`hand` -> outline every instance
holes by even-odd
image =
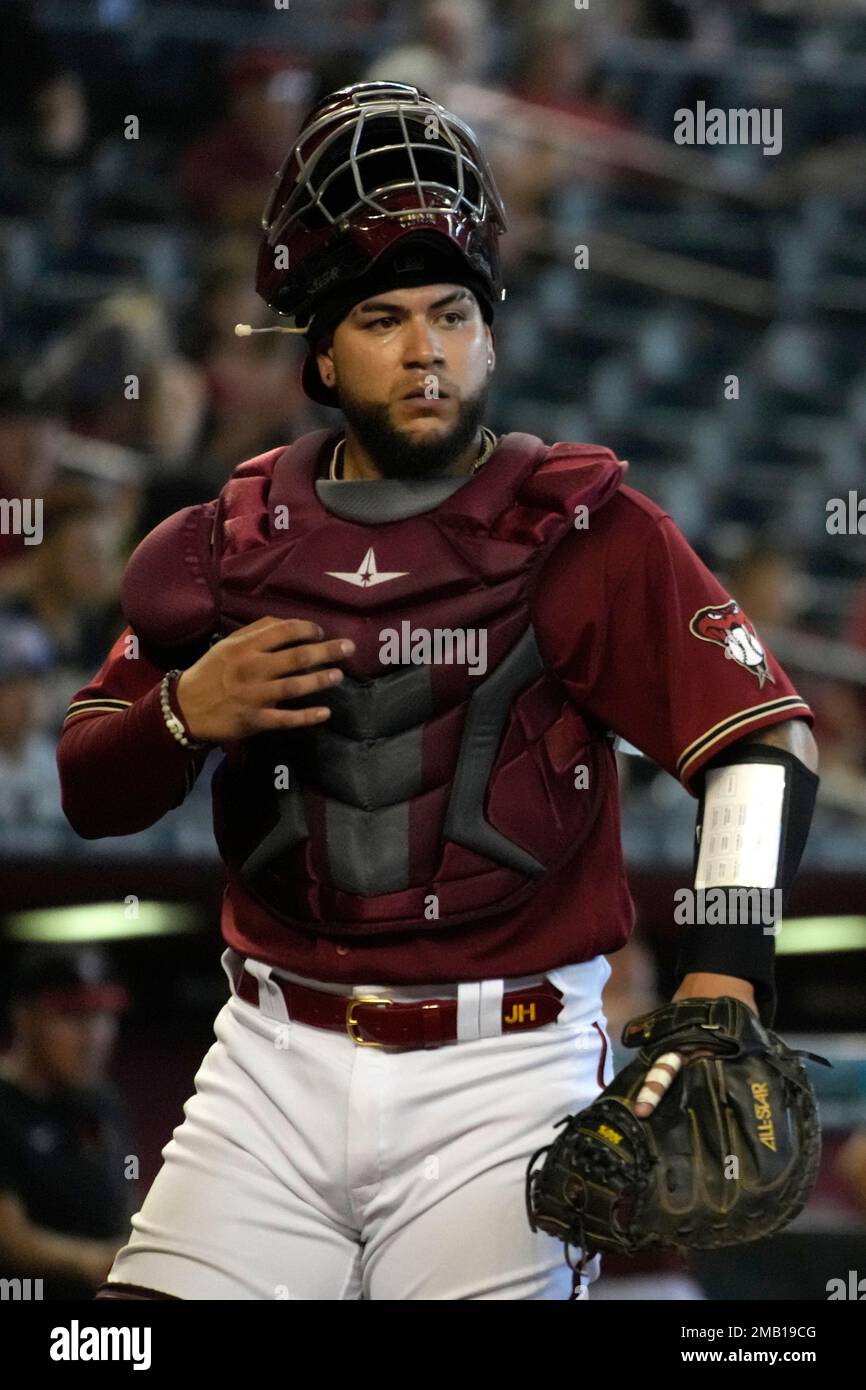
[[[355,651],[355,644],[349,640],[316,641],[324,636],[321,627],[306,620],[265,617],[232,633],[209,649],[197,662],[182,673],[175,690],[186,729],[193,740],[220,743],[241,738],[262,731],[320,723],[331,715],[328,708],[312,706],[286,710],[276,708],[278,703],[324,689],[344,678],[339,667],[296,674],[338,659]]]
[[[634,1114],[639,1118],[647,1118],[655,1109],[672,1084],[685,1062],[715,1055],[711,1049],[688,1048],[663,1054],[655,1061],[645,1079],[634,1104]],[[699,972],[686,975],[673,997],[674,1001],[691,997],[712,998],[724,996],[738,998],[759,1015],[753,987],[749,982],[738,977]]]

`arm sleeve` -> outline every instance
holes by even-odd
[[[796,717],[812,721],[813,716],[770,651],[764,646],[747,616],[697,556],[668,515],[648,513],[626,527],[620,543],[613,536],[607,550],[617,549],[616,559],[602,555],[588,583],[576,574],[577,552],[572,552],[571,576],[567,563],[554,568],[539,611],[540,637],[554,667],[578,705],[677,777],[691,794],[698,795],[697,778],[707,761],[746,734]]]
[[[57,749],[62,808],[73,829],[85,839],[127,835],[145,829],[182,802],[191,789],[209,751],[187,749],[174,738],[164,720],[160,704],[160,683],[167,669],[183,669],[202,652],[174,650],[168,663],[140,642],[130,626],[125,627],[93,681],[77,693],[68,708]],[[174,701],[174,710],[182,720],[183,712]]]

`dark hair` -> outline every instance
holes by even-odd
[[[32,1002],[39,997],[59,1007],[80,1011],[101,1009],[116,1012],[129,1007],[130,995],[118,977],[110,958],[104,950],[91,944],[75,946],[52,943],[48,944],[29,944],[23,948],[12,973],[8,997],[13,1001]]]

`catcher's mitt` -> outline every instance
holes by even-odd
[[[536,1151],[526,1171],[526,1204],[530,1224],[564,1240],[566,1260],[575,1271],[574,1289],[584,1262],[599,1250],[631,1254],[651,1246],[708,1249],[752,1241],[779,1231],[803,1209],[815,1183],[820,1156],[820,1130],[813,1088],[799,1057],[806,1056],[830,1066],[826,1059],[791,1049],[736,998],[684,998],[632,1020],[623,1029],[622,1044],[642,1049],[589,1107],[558,1122],[566,1127],[552,1143]],[[637,1118],[632,1108],[652,1065],[665,1053],[683,1053],[683,1064],[666,1094],[647,1118]],[[583,1252],[577,1267],[568,1256],[572,1243]],[[540,1155],[547,1155],[541,1168],[534,1170]]]

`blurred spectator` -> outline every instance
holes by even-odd
[[[135,1201],[124,1169],[133,1151],[127,1110],[105,1077],[116,1035],[118,1013],[129,1006],[129,992],[115,979],[103,954],[94,948],[54,948],[43,946],[24,949],[11,990],[12,1045],[0,1061],[0,1263],[5,1277],[42,1278],[44,1299],[89,1299],[106,1276],[118,1248],[124,1243]]]
[[[549,138],[557,123],[539,119],[531,122],[518,139],[510,138],[507,131],[491,132],[487,149],[509,216],[509,233],[503,244],[503,265],[508,273],[523,272],[523,259],[547,254],[556,194],[576,185],[610,181],[618,169],[614,158],[607,155],[605,142],[610,132],[629,132],[635,128],[600,92],[594,61],[591,28],[580,23],[580,16],[560,14],[557,19],[542,11],[542,18],[524,28],[508,86],[509,94],[534,106],[582,119],[579,141],[565,128],[556,142]],[[587,141],[605,154],[603,158],[588,157],[581,152]]]
[[[166,307],[155,295],[140,291],[124,291],[107,297],[76,329],[56,340],[47,350],[39,367],[47,386],[62,400],[70,429],[81,434],[153,455],[156,466],[173,472],[188,461],[201,428],[205,404],[205,386],[200,372],[177,352],[173,327]]]
[[[55,840],[67,838],[60,802],[60,784],[57,774],[56,740],[49,714],[53,654],[50,643],[36,624],[0,614],[0,853],[52,848]]]
[[[4,497],[34,496],[44,492],[55,476],[62,425],[59,401],[47,394],[36,380],[33,369],[25,369],[11,359],[0,364],[0,488]]]
[[[65,430],[61,440],[57,483],[47,492],[45,502],[46,512],[64,508],[70,502],[80,499],[97,502],[106,521],[114,531],[116,550],[126,554],[139,537],[138,526],[144,496],[147,473],[145,457],[132,450]]]
[[[413,32],[409,42],[382,54],[365,71],[359,80],[401,82],[417,86],[436,99],[444,102],[449,82],[478,82],[491,55],[490,34],[490,17],[485,0],[425,0],[413,22]]]
[[[575,13],[573,21],[606,37],[632,36],[651,37],[678,40],[689,37],[693,20],[694,0],[606,0],[603,6],[589,4],[586,8]],[[561,14],[563,7],[554,0],[496,0],[497,18],[511,30],[515,31],[525,27],[527,20],[535,20],[548,14]]]
[[[11,360],[0,364],[0,500],[30,499],[32,503],[43,496],[57,472],[62,426],[58,403],[37,392],[32,376]],[[25,534],[15,530],[11,511],[9,520],[0,525],[0,591],[16,579],[26,564],[34,546],[25,543]]]
[[[47,82],[37,93],[34,104],[37,121],[31,147],[32,156],[35,162],[44,161],[48,167],[85,163],[90,147],[88,106],[83,80],[78,72],[68,71],[59,74]]]
[[[0,603],[0,618],[9,623],[23,618],[38,625],[50,645],[52,671],[47,716],[50,726],[58,729],[66,712],[69,690],[79,688],[103,662],[105,652],[124,625],[116,602],[122,565],[112,518],[95,499],[79,492],[49,503],[44,512],[42,544],[33,547],[27,586]]]
[[[856,133],[848,137],[829,139],[803,154],[797,162],[779,174],[779,187],[781,195],[793,199],[833,195],[841,201],[861,209],[866,199],[866,189],[863,178],[864,159],[866,155],[866,138]]]
[[[62,827],[59,784],[56,763],[56,742],[48,711],[48,678],[54,667],[54,654],[50,640],[37,623],[0,612],[0,848],[8,850],[18,831]]]
[[[788,557],[762,543],[757,543],[732,566],[729,588],[741,608],[759,630],[762,625],[793,626],[797,621],[801,581],[796,568]]]
[[[273,323],[273,316],[255,292],[251,272],[256,248],[242,244],[223,246],[203,276],[200,291],[187,316],[182,340],[187,352],[202,372],[206,401],[201,430],[195,445],[195,473],[209,489],[218,490],[238,463],[316,427],[317,418],[300,385],[300,366],[306,351],[292,336],[275,334],[238,338],[234,332],[235,323],[244,322],[257,327]]]
[[[593,50],[590,31],[572,16],[566,15],[558,18],[544,18],[526,29],[509,85],[510,91],[523,100],[574,116],[579,116],[597,126],[601,135],[604,130],[632,129],[631,124],[606,97]]]
[[[91,131],[87,90],[82,76],[74,71],[62,69],[49,75],[32,97],[26,124],[21,129],[8,132],[2,142],[2,171],[0,175],[0,206],[7,213],[31,216],[61,247],[74,242],[92,207],[97,185],[95,162],[97,143]]]
[[[822,747],[822,775],[826,776],[828,771],[835,777],[841,777],[861,789],[861,794],[866,794],[866,689],[862,684],[855,683],[829,682],[823,687],[821,694],[820,714],[826,734]],[[866,585],[862,585],[856,597],[851,615],[843,636],[855,650],[866,654]]]
[[[866,1128],[859,1128],[850,1135],[837,1153],[834,1171],[854,1197],[861,1212],[866,1220]]]
[[[195,218],[202,222],[252,230],[257,228],[272,181],[287,154],[304,115],[315,102],[316,76],[304,61],[279,50],[253,49],[237,58],[228,72],[228,115],[216,128],[193,142],[183,155],[179,169],[180,187]]]
[[[866,808],[866,694],[861,687],[818,678],[803,672],[799,686],[816,714],[814,731],[820,749],[821,803],[851,809]],[[796,629],[807,634],[807,626],[800,617],[804,579],[789,557],[758,539],[743,557],[731,568],[729,589],[760,634],[762,628]],[[859,644],[855,625],[849,638],[852,646],[862,645],[866,651],[866,608],[864,604],[864,624]]]
[[[31,0],[3,0],[3,42],[0,46],[0,122],[6,130],[26,123],[34,96],[63,71],[64,66],[52,43],[41,30],[33,17]],[[26,53],[26,61],[21,60]]]
[[[866,654],[866,581],[860,585],[855,596],[850,616],[847,623],[845,637],[853,646]],[[863,713],[866,720],[866,691],[863,691]]]
[[[688,40],[691,36],[695,19],[701,8],[693,4],[691,0],[623,0],[615,1],[615,8],[619,9],[619,20],[627,32],[639,37],[661,38],[670,41]]]

